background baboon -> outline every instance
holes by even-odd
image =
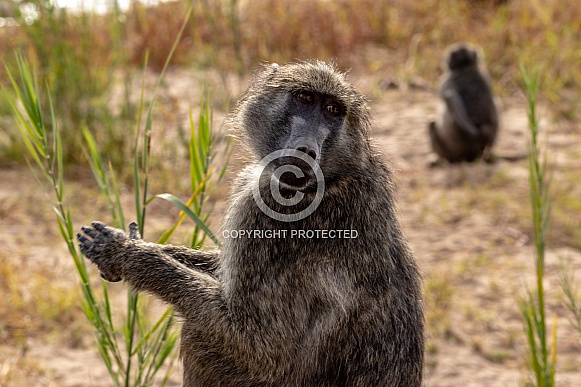
[[[480,157],[488,158],[491,148],[495,141],[499,125],[499,118],[497,108],[493,98],[491,85],[483,64],[479,60],[477,50],[465,44],[452,45],[447,51],[446,58],[447,73],[443,75],[439,90],[439,94],[444,102],[444,111],[441,123],[429,122],[429,132],[432,148],[440,158],[452,163],[467,161],[473,161]]]
[[[368,102],[331,66],[317,60],[278,66],[263,66],[229,118],[234,131],[243,139],[256,161],[244,169],[237,178],[224,226],[224,230],[277,230],[286,232],[273,237],[225,238],[221,251],[208,252],[145,242],[139,239],[132,223],[130,235],[95,221],[78,236],[82,252],[99,267],[105,278],[123,278],[134,290],[150,292],[174,306],[184,318],[181,353],[184,365],[184,385],[263,386],[420,386],[422,378],[424,341],[420,275],[395,216],[391,173],[368,140],[369,122]],[[304,162],[292,157],[280,157],[261,173],[260,159],[274,151],[289,148],[303,152],[317,161],[324,176],[325,190],[318,208],[310,216],[291,222],[280,221],[260,210],[253,197],[252,187],[257,187],[272,213],[297,213],[315,199],[319,182]],[[301,192],[304,200],[293,206],[284,207],[270,193],[269,183],[274,168],[283,164],[295,166],[304,172],[301,178],[287,173],[280,176],[280,194],[287,198]],[[355,230],[354,238],[324,236],[299,238],[291,232],[300,230]]]

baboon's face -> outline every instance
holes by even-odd
[[[316,186],[316,177],[310,161],[314,161],[320,167],[326,181],[343,173],[348,164],[356,161],[363,139],[367,112],[364,98],[345,81],[342,74],[336,72],[329,66],[316,63],[287,65],[282,67],[272,66],[266,69],[260,74],[242,102],[239,113],[246,143],[260,160],[275,151],[284,150],[292,150],[308,157],[309,163],[298,157],[290,156],[280,157],[272,161],[270,170],[274,170],[282,166],[290,166],[289,171],[277,177],[283,188],[294,190],[302,190],[306,188]]]
[[[278,138],[273,150],[282,149],[294,150],[303,153],[316,163],[320,164],[324,146],[328,138],[338,136],[345,119],[345,108],[342,102],[335,97],[315,92],[304,90],[289,92],[285,99],[286,110],[283,116],[288,117],[277,128]],[[283,186],[289,189],[302,189],[314,183],[316,177],[313,169],[306,160],[291,156],[276,158],[273,162],[273,167],[288,165],[298,167],[302,173],[285,172],[280,176],[279,180]]]

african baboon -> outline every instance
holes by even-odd
[[[444,113],[440,124],[429,122],[429,132],[432,148],[439,157],[452,163],[473,161],[481,157],[488,158],[495,141],[499,125],[499,117],[489,78],[475,48],[462,43],[451,46],[447,51],[445,63],[447,71],[442,78],[439,89],[439,94],[443,101]]]
[[[280,65],[263,66],[229,117],[229,122],[235,134],[242,140],[255,161],[240,172],[232,189],[231,203],[224,222],[223,244],[220,251],[200,251],[181,247],[148,243],[138,238],[135,224],[130,225],[130,237],[120,230],[95,222],[78,235],[82,252],[96,265],[106,278],[121,278],[137,291],[149,292],[172,305],[183,318],[181,349],[185,386],[421,386],[424,350],[424,326],[419,272],[395,215],[392,173],[369,140],[370,118],[367,100],[331,65],[316,60]],[[308,216],[288,221],[279,219],[277,215],[291,215],[306,209],[320,194],[323,182],[324,188],[318,208]],[[258,161],[280,149],[290,149],[303,155],[307,161],[284,154],[265,168]],[[264,212],[252,195],[256,189],[270,210]],[[289,205],[280,199],[292,199],[299,194],[303,197],[299,203]],[[277,176],[273,169],[287,166],[292,171]],[[274,193],[271,189],[273,181],[279,185]]]

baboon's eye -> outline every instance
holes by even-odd
[[[304,91],[298,93],[298,98],[303,102],[308,103],[312,103],[314,99],[314,97],[312,93]]]
[[[336,103],[332,103],[332,104],[327,105],[326,109],[328,113],[329,113],[334,116],[339,116],[342,112],[343,111],[342,106]]]

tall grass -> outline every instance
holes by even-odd
[[[20,28],[24,36],[25,50],[38,69],[41,82],[48,85],[53,96],[52,103],[55,110],[59,112],[59,120],[65,165],[72,163],[77,164],[84,162],[82,153],[75,151],[81,138],[81,126],[87,126],[94,133],[98,134],[98,138],[104,150],[110,151],[112,165],[119,166],[130,153],[131,145],[125,132],[118,127],[131,127],[129,119],[134,109],[128,96],[128,89],[122,95],[127,96],[115,102],[120,106],[111,106],[107,95],[119,80],[128,78],[124,72],[125,51],[121,45],[126,38],[120,18],[115,12],[115,7],[111,7],[111,14],[106,17],[87,11],[73,15],[64,8],[59,8],[51,0],[34,0],[34,5],[38,13],[38,18],[31,23],[22,23]],[[48,109],[48,100],[41,98],[41,104],[44,110]],[[127,83],[119,86],[127,88]]]
[[[439,76],[442,51],[449,44],[469,38],[470,42],[482,46],[491,75],[501,95],[514,92],[520,77],[518,66],[519,57],[539,65],[547,82],[542,93],[561,116],[574,120],[578,118],[578,92],[581,86],[581,73],[569,70],[578,63],[581,42],[577,37],[581,31],[577,16],[581,11],[581,2],[574,0],[548,0],[542,3],[510,2],[500,5],[489,2],[471,2],[452,0],[444,7],[436,0],[425,0],[420,2],[363,0],[262,0],[259,7],[252,1],[226,0],[222,1],[190,0],[160,3],[151,8],[136,0],[127,11],[121,11],[117,0],[111,0],[108,14],[98,15],[92,12],[71,13],[55,6],[53,0],[32,0],[23,3],[37,7],[39,17],[29,24],[20,19],[20,25],[0,28],[0,56],[6,59],[15,47],[30,54],[29,58],[38,65],[42,84],[46,78],[53,93],[53,103],[61,116],[63,147],[66,151],[65,162],[83,163],[82,154],[67,151],[76,149],[81,125],[87,125],[103,146],[114,150],[113,166],[119,166],[131,154],[132,146],[124,129],[131,126],[121,122],[134,115],[135,104],[131,102],[130,72],[142,65],[145,54],[149,53],[148,66],[160,72],[163,67],[175,37],[181,27],[182,16],[191,6],[192,16],[172,58],[172,64],[217,69],[224,80],[229,72],[247,73],[262,61],[282,63],[299,58],[315,58],[334,61],[342,68],[352,68],[386,77],[401,77],[403,82],[420,76],[434,85]],[[0,163],[13,163],[22,154],[16,134],[0,118],[0,127],[7,132],[0,139]],[[124,89],[115,109],[103,93],[110,95],[120,83]],[[0,82],[7,82],[5,74],[0,68]],[[0,98],[0,116],[5,111]],[[127,150],[122,156],[118,149]]]
[[[263,0],[258,7],[255,2],[232,0],[219,1],[199,0],[164,2],[148,8],[136,0],[125,13],[121,13],[117,1],[111,0],[110,15],[95,15],[89,12],[73,15],[53,6],[52,0],[34,0],[41,16],[29,26],[22,24],[25,39],[6,39],[32,49],[43,63],[59,63],[57,55],[65,49],[83,59],[91,59],[89,64],[107,67],[116,64],[140,66],[146,51],[150,53],[149,65],[160,71],[181,23],[181,16],[190,7],[194,7],[190,26],[180,40],[178,53],[172,59],[173,64],[193,64],[231,70],[250,70],[261,60],[284,62],[298,58],[334,59],[343,68],[359,67],[394,72],[410,63],[411,43],[418,41],[417,58],[413,63],[416,73],[433,80],[438,77],[442,49],[452,43],[467,39],[483,47],[493,77],[503,87],[511,87],[519,81],[518,58],[522,57],[541,66],[548,82],[545,90],[553,100],[559,99],[559,90],[579,86],[581,76],[568,70],[578,58],[580,43],[577,37],[580,27],[577,19],[581,6],[577,0],[548,0],[542,3],[509,2],[501,6],[492,1],[471,2],[452,0],[443,8],[438,0],[409,1],[345,0],[336,1],[314,0]],[[13,29],[0,29],[0,38],[11,35]],[[11,50],[11,44],[0,43],[0,50]],[[368,48],[380,48],[376,55],[369,55]]]
[[[332,1],[318,0],[261,0],[258,7],[256,2],[228,0],[223,1],[190,0],[161,4],[154,8],[135,6],[128,11],[128,33],[132,41],[141,42],[128,49],[134,52],[133,58],[142,58],[143,47],[153,47],[151,63],[164,63],[159,58],[164,58],[165,41],[169,31],[177,29],[176,18],[190,3],[194,8],[191,27],[180,44],[180,56],[175,58],[175,64],[191,64],[231,71],[249,71],[262,61],[283,63],[298,58],[315,58],[335,61],[342,68],[357,68],[389,75],[398,74],[404,68],[435,83],[440,73],[440,59],[444,48],[450,44],[467,39],[483,47],[492,77],[504,91],[513,91],[520,78],[518,59],[523,57],[542,68],[547,84],[543,92],[554,102],[558,103],[564,96],[563,90],[580,87],[581,75],[568,70],[576,63],[581,42],[576,37],[580,31],[577,16],[581,10],[581,4],[575,0],[550,0],[532,6],[526,2],[508,2],[503,5],[494,5],[492,1],[468,2],[461,0],[449,0],[444,8],[438,0],[409,1],[345,0]],[[538,50],[539,45],[546,49]]]
[[[538,138],[538,119],[536,110],[538,93],[540,80],[537,72],[529,73],[524,66],[521,66],[521,73],[528,104],[528,120],[531,137],[529,149],[529,176],[533,231],[533,235],[536,257],[535,263],[536,273],[536,291],[529,291],[525,299],[521,300],[519,304],[522,316],[528,345],[529,355],[528,361],[536,387],[551,387],[555,385],[555,372],[557,352],[556,343],[557,324],[554,320],[552,331],[548,331],[546,314],[544,282],[546,237],[551,209],[550,194],[550,180],[547,175],[547,154],[541,150]]]
[[[142,297],[128,290],[127,308],[121,327],[113,313],[107,282],[101,282],[102,293],[101,297],[92,283],[84,259],[77,249],[72,215],[65,204],[65,160],[59,111],[55,106],[49,86],[39,87],[37,77],[28,61],[19,55],[16,60],[18,75],[8,72],[16,98],[11,101],[12,110],[28,155],[32,160],[33,170],[40,172],[39,181],[50,186],[53,191],[53,206],[61,234],[73,259],[80,280],[83,297],[83,311],[94,328],[98,350],[115,386],[137,386],[167,383],[175,356],[174,348],[178,337],[172,310],[168,308],[157,320],[151,321],[146,312]],[[203,246],[206,236],[219,243],[206,224],[208,214],[205,208],[208,199],[210,180],[218,181],[222,178],[230,151],[228,143],[221,150],[216,150],[216,137],[211,128],[211,112],[208,101],[202,106],[197,127],[190,113],[190,170],[192,195],[185,204],[172,194],[149,195],[148,189],[150,176],[151,154],[151,137],[153,126],[152,111],[157,91],[177,42],[171,50],[150,102],[145,110],[143,92],[139,106],[134,141],[134,158],[133,171],[136,213],[141,235],[145,234],[147,207],[156,197],[167,200],[182,210],[175,226],[163,234],[159,242],[164,243],[172,236],[187,215],[197,224],[191,238],[191,245],[197,248]],[[110,160],[104,160],[101,146],[85,124],[81,131],[84,141],[83,151],[91,167],[94,177],[107,204],[114,226],[125,229],[126,217],[121,201],[120,182]],[[41,100],[44,96],[48,102],[48,109],[44,110]],[[190,15],[188,13],[176,41],[183,31]],[[157,375],[170,360],[162,375]]]
[[[102,282],[103,298],[100,300],[90,280],[85,261],[77,249],[72,217],[63,200],[65,191],[62,142],[57,117],[48,92],[50,112],[43,112],[39,100],[40,90],[27,62],[23,58],[18,59],[20,77],[19,82],[9,73],[19,100],[24,108],[24,113],[14,104],[14,113],[29,155],[34,161],[36,167],[54,191],[53,207],[56,213],[58,225],[72,257],[80,280],[83,297],[83,311],[95,330],[98,349],[115,385],[122,386],[148,384],[170,354],[177,338],[176,333],[171,331],[173,319],[169,310],[152,326],[147,320],[136,295],[130,293],[125,324],[121,331],[124,341],[119,339],[119,330],[116,326],[113,318],[107,284]],[[119,190],[115,177],[107,173],[103,162],[88,131],[84,131],[96,179],[109,205],[115,226],[123,228],[123,212],[119,203]],[[139,369],[144,371],[132,374],[132,363],[134,358],[139,359]],[[141,339],[137,346],[133,346],[133,340],[138,334]],[[48,129],[46,114],[50,119],[52,131]],[[155,348],[164,348],[162,353]],[[135,324],[139,318],[141,324]]]

